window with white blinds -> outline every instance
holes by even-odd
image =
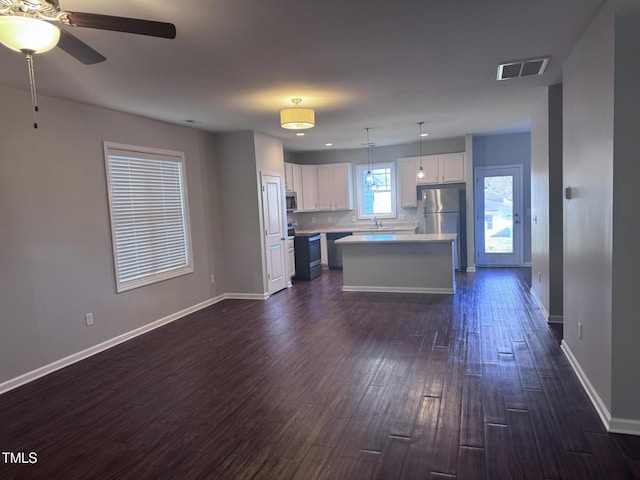
[[[117,292],[121,292],[189,273],[193,271],[192,262],[184,165],[184,155],[180,153],[104,142],[104,144]]]

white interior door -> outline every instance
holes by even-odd
[[[262,199],[265,243],[267,256],[266,261],[268,281],[268,293],[272,294],[286,288],[288,278],[286,264],[287,251],[286,246],[285,223],[283,219],[283,192],[281,186],[281,177],[276,175],[262,174]]]
[[[520,266],[522,258],[522,165],[514,166],[486,167],[479,167],[475,169],[475,200],[474,204],[475,222],[476,266]]]

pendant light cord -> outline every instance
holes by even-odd
[[[37,99],[35,82],[35,78],[33,56],[34,52],[27,50],[22,51],[25,55],[27,63],[29,75],[29,81],[31,93],[32,102],[33,110],[33,117],[34,121],[33,125],[36,130],[38,127],[36,115],[39,110],[37,103]]]
[[[419,146],[420,164],[421,169],[422,167],[422,126],[424,122],[418,122],[419,126]]]

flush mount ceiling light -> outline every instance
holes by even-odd
[[[297,106],[295,108],[285,109],[280,112],[281,127],[287,129],[306,129],[314,127],[315,123],[315,113],[312,109],[296,108],[302,102],[301,98],[293,98],[291,101]]]

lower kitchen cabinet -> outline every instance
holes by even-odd
[[[289,277],[295,276],[295,244],[294,237],[290,237],[287,239],[288,255],[288,263]]]

